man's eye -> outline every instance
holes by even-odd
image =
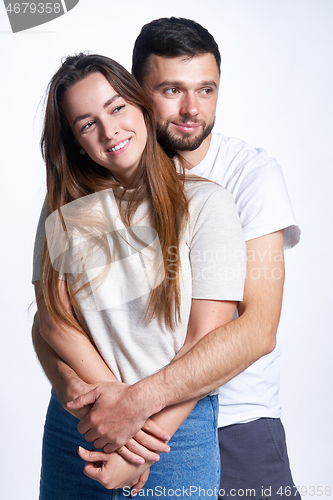
[[[178,93],[179,92],[177,88],[167,88],[169,89],[165,89],[164,93],[165,91],[165,93],[173,95]]]
[[[212,93],[212,89],[210,88],[204,88],[206,89],[202,89],[201,92],[202,93],[205,95],[208,95]]]

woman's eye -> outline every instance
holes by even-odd
[[[86,124],[81,128],[81,131],[87,130],[89,128],[94,124],[94,122],[90,122]]]
[[[116,113],[118,112],[126,106],[124,105],[120,105],[118,106],[112,110],[112,113]]]

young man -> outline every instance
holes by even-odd
[[[81,433],[89,433],[89,441],[99,439],[99,446],[110,443],[105,449],[111,451],[121,446],[141,428],[148,417],[166,407],[204,394],[220,385],[220,404],[219,431],[222,473],[220,497],[240,498],[245,495],[257,498],[268,496],[284,499],[290,487],[294,497],[295,490],[290,471],[278,401],[279,380],[278,363],[279,350],[276,344],[276,332],[280,315],[284,278],[283,248],[293,247],[299,241],[299,230],[296,224],[280,168],[274,159],[268,157],[264,151],[252,148],[242,141],[211,132],[214,122],[220,75],[220,56],[217,44],[207,30],[191,20],[171,18],[153,21],[143,28],[135,44],[133,55],[133,74],[146,91],[154,107],[159,140],[166,150],[180,154],[187,162],[191,173],[206,177],[226,187],[234,196],[247,242],[248,262],[244,299],[238,306],[239,317],[229,324],[215,330],[202,339],[190,352],[158,373],[132,386],[112,384],[102,386],[75,401],[70,408],[72,413],[85,404],[94,403],[92,411],[82,419],[78,427]],[[89,389],[54,353],[34,329],[35,348],[42,364],[63,404]],[[103,423],[104,432],[99,432]]]

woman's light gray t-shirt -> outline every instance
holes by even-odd
[[[147,204],[143,203],[134,216],[133,227],[139,228],[134,239],[129,237],[128,229],[121,223],[114,196],[119,197],[119,190],[107,190],[93,195],[106,218],[112,222],[109,238],[111,253],[115,251],[115,237],[118,242],[118,258],[110,266],[98,286],[92,284],[103,266],[93,265],[84,275],[84,279],[90,283],[88,290],[92,293],[78,292],[77,298],[82,314],[82,321],[87,327],[100,353],[116,377],[121,381],[132,384],[154,373],[170,363],[185,341],[192,299],[227,300],[237,301],[242,300],[246,265],[246,249],[242,230],[232,196],[228,191],[214,183],[188,180],[186,184],[190,216],[188,226],[180,244],[181,280],[181,322],[171,331],[159,317],[149,321],[145,317],[151,291],[161,280],[159,254],[159,242],[150,228]],[[37,232],[34,253],[33,281],[39,281],[40,257],[44,239],[46,210],[44,206]],[[174,249],[170,248],[168,260],[171,272],[175,257]],[[75,239],[75,230],[70,244],[66,238],[67,251]],[[144,239],[147,233],[146,244],[136,244],[140,239]],[[63,206],[62,213],[66,224],[66,210]],[[50,224],[48,238],[52,237],[52,224]],[[55,211],[52,217],[58,217]]]

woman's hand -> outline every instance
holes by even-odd
[[[150,471],[150,468],[149,468],[138,477],[140,478],[137,478],[137,482],[133,485],[131,492],[131,496],[133,497],[137,495],[137,494],[143,487],[146,483],[148,479]]]
[[[135,464],[143,464],[146,460],[154,462],[158,461],[160,458],[159,453],[167,453],[171,450],[166,441],[154,436],[155,433],[160,436],[161,428],[150,419],[148,419],[141,430],[123,446],[117,449],[117,453],[127,460]],[[111,445],[107,445],[103,448],[106,453],[110,452],[108,448]]]
[[[147,470],[151,464],[137,465],[130,463],[117,453],[116,452],[108,454],[103,452],[89,451],[79,446],[79,456],[86,462],[84,468],[84,474],[89,477],[101,483],[106,489],[113,489],[136,486],[135,490],[138,491],[142,488],[148,478]]]

